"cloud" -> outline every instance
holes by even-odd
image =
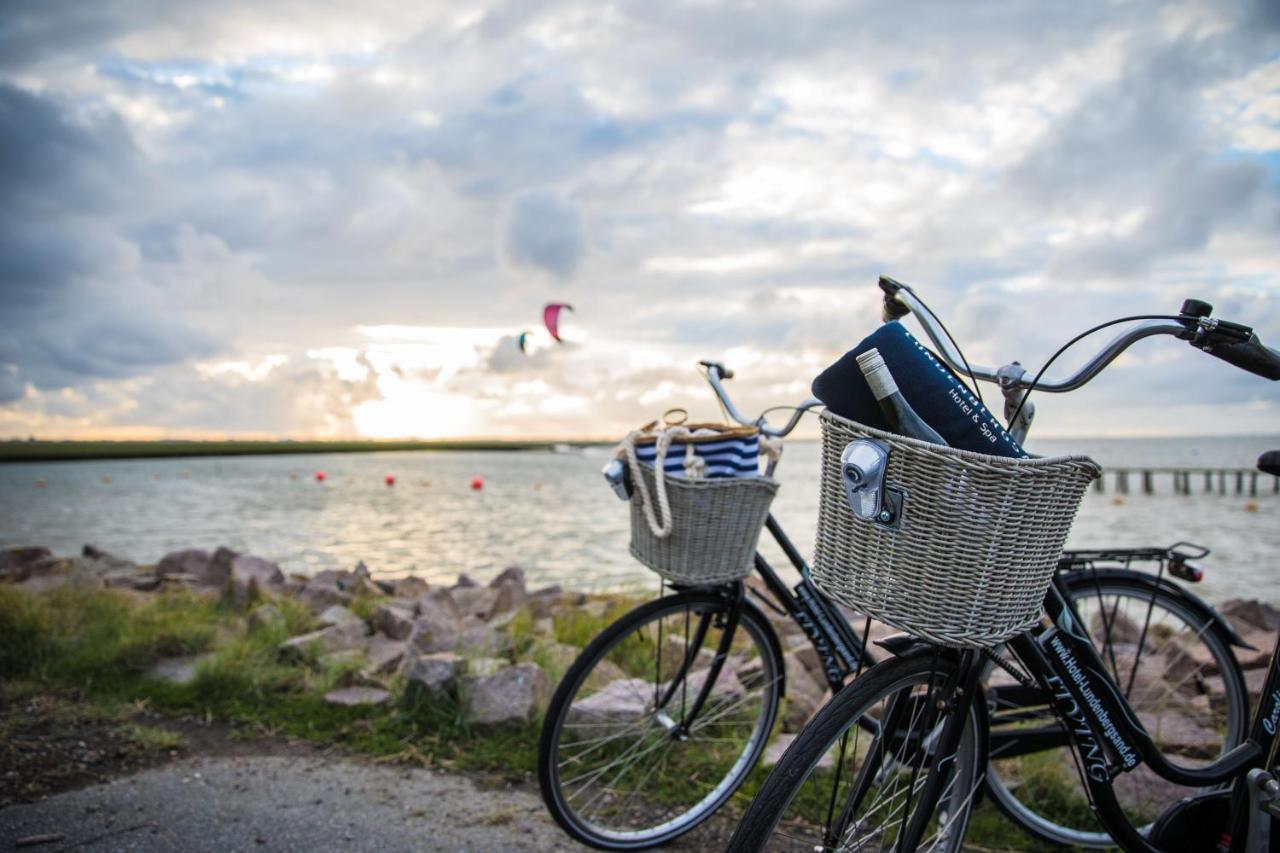
[[[466,408],[452,423],[505,433],[625,429],[686,396],[709,403],[691,364],[700,356],[736,358],[744,409],[788,401],[820,367],[875,327],[877,272],[916,284],[978,361],[1035,363],[1071,334],[1117,314],[1174,309],[1184,296],[1202,296],[1277,339],[1280,196],[1280,35],[1272,3],[1034,4],[862,4],[614,6],[565,2],[403,5],[392,0],[187,3],[107,0],[88,6],[20,2],[0,29],[0,378],[0,408],[26,431],[110,429],[318,431],[362,428],[339,409],[382,406],[380,430],[393,431],[396,411]],[[1181,415],[1188,431],[1256,425],[1275,391],[1220,377],[1223,366],[1187,351],[1176,368],[1212,385],[1215,403]],[[1168,393],[1165,362],[1135,356],[1088,389],[1118,423],[1126,406],[1151,414]],[[573,301],[582,344],[519,355],[513,337],[552,298]],[[354,389],[302,354],[368,348],[379,388]],[[363,326],[485,330],[483,340],[369,343]],[[280,352],[291,357],[256,384],[197,370],[210,361],[257,364]],[[1043,404],[1043,428],[1090,429],[1070,400]]]
[[[536,270],[562,279],[572,278],[580,263],[584,250],[584,239],[582,217],[575,205],[553,190],[535,190],[522,193],[513,200],[503,235],[503,251],[513,267]]]

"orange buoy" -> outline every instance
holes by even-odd
[[[484,487],[484,480],[482,476],[477,475],[471,479],[470,488],[475,491],[481,491]]]
[[[326,480],[327,476],[326,472],[322,470],[315,471],[314,478],[317,482],[323,482]]]
[[[396,479],[394,475],[389,473],[384,478],[384,482],[386,486],[390,487],[395,485]]]
[[[1250,501],[1245,504],[1244,509],[1247,512],[1257,512],[1259,509],[1259,504],[1254,501]]]
[[[1122,506],[1125,502],[1124,497],[1116,495],[1113,499],[1112,503],[1116,506]]]
[[[47,486],[47,481],[44,479],[37,479],[35,484],[37,488],[43,488]]]

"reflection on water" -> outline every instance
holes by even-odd
[[[579,454],[530,451],[403,453],[15,464],[0,466],[0,545],[45,544],[59,553],[75,553],[87,541],[146,563],[175,548],[229,546],[277,559],[286,570],[307,573],[364,560],[377,575],[416,574],[446,580],[463,571],[483,580],[516,563],[527,569],[532,585],[556,583],[583,590],[650,585],[654,577],[627,555],[627,512],[598,475],[608,451],[595,447]],[[1114,506],[1112,493],[1088,495],[1070,542],[1078,546],[1165,544],[1188,538],[1214,548],[1201,592],[1214,600],[1244,593],[1280,600],[1280,576],[1271,563],[1280,551],[1280,499],[1265,476],[1256,513],[1243,510],[1247,497],[1207,495],[1179,496],[1161,479],[1155,496],[1129,495],[1122,506]],[[1105,465],[1194,465],[1249,466],[1262,450],[1280,445],[1280,438],[1042,442],[1035,448],[1042,453],[1090,453]],[[783,484],[773,510],[804,553],[811,552],[817,506],[818,444],[791,442],[778,471]],[[774,564],[786,563],[775,547],[764,551]],[[471,479],[482,475],[484,490],[472,491]],[[318,469],[328,474],[324,484],[312,479]],[[397,476],[394,488],[383,484],[387,473]]]

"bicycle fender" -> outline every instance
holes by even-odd
[[[1244,640],[1229,622],[1202,598],[1163,576],[1158,578],[1150,573],[1128,569],[1098,569],[1095,575],[1132,580],[1138,583],[1154,583],[1160,587],[1162,591],[1178,599],[1190,609],[1206,621],[1212,623],[1223,632],[1233,646],[1253,650],[1257,650]],[[1091,585],[1095,572],[1067,572],[1062,575],[1069,589],[1074,592],[1079,587],[1087,588]]]

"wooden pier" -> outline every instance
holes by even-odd
[[[1109,478],[1111,487],[1118,495],[1130,494],[1131,483],[1145,494],[1155,494],[1157,478],[1170,483],[1174,494],[1190,495],[1196,492],[1223,495],[1227,494],[1257,496],[1260,488],[1280,495],[1280,477],[1262,473],[1252,468],[1229,469],[1209,468],[1107,468],[1094,483],[1094,491],[1107,492]]]

